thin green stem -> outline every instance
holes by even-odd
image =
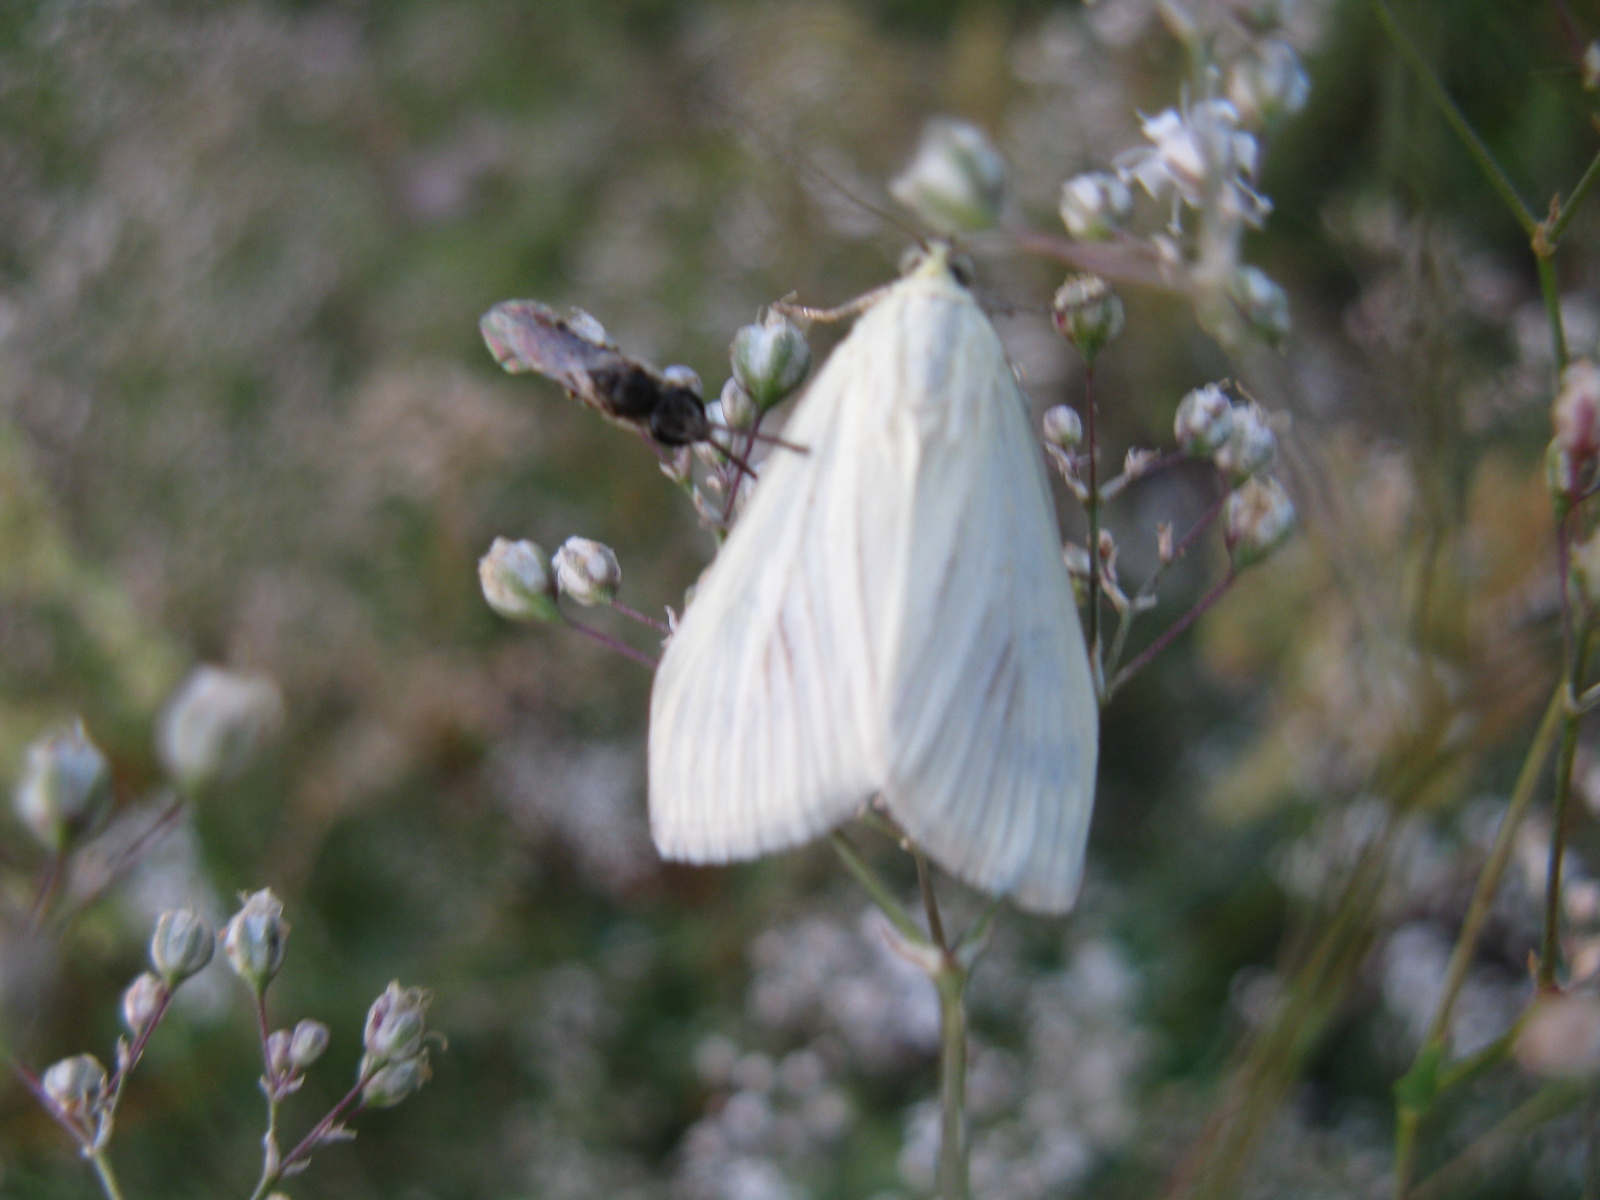
[[[1591,161],[1571,194],[1561,205],[1558,212],[1544,232],[1543,239],[1549,253],[1553,252],[1569,225],[1578,208],[1600,180],[1600,152]]]
[[[900,935],[913,945],[925,946],[930,943],[884,881],[863,859],[842,833],[836,831],[830,835],[830,842],[847,868],[890,921]]]
[[[940,1078],[941,1136],[937,1175],[940,1200],[968,1200],[969,1182],[965,1104],[967,1057],[967,1024],[963,998],[967,972],[948,945],[928,863],[920,850],[912,849],[933,946],[938,950],[938,965],[932,976],[939,996],[941,1027]]]
[[[1560,748],[1558,752],[1547,875],[1546,899],[1537,980],[1539,991],[1554,991],[1560,951],[1559,935],[1561,890],[1572,778],[1582,712],[1571,706],[1564,705]],[[1561,688],[1563,696],[1570,696],[1587,667],[1589,632],[1586,626],[1575,633],[1576,647]]]
[[[1506,173],[1446,91],[1437,76],[1398,23],[1387,0],[1372,0],[1374,9],[1386,32],[1421,82],[1446,120],[1462,141],[1490,183],[1527,235],[1532,239],[1540,229],[1539,220],[1521,198]]]
[[[1401,1105],[1397,1112],[1393,1198],[1397,1200],[1405,1200],[1414,1170],[1416,1139],[1422,1113],[1419,1109]]]
[[[1559,289],[1553,261],[1548,256],[1536,255],[1537,271],[1542,295],[1551,332],[1552,349],[1557,375],[1566,369],[1569,359],[1569,353],[1564,331],[1564,324],[1561,312]]]
[[[1583,1098],[1585,1088],[1569,1081],[1547,1085],[1475,1140],[1446,1165],[1414,1189],[1404,1194],[1406,1200],[1446,1200],[1472,1191],[1485,1172],[1501,1160],[1525,1145],[1527,1136],[1545,1122],[1575,1106]]]
[[[1124,667],[1117,671],[1102,693],[1107,701],[1125,682],[1133,677],[1179,636],[1225,594],[1237,577],[1237,571],[1231,567],[1228,572],[1186,612],[1175,621]]]
[[[263,1162],[261,1178],[250,1200],[262,1200],[281,1177],[282,1160],[277,1138],[279,1110],[279,1101],[274,1091],[269,1090],[267,1095],[268,1123],[262,1139],[263,1149]]]
[[[101,1187],[108,1200],[123,1200],[119,1185],[106,1153],[102,1150],[91,1154],[90,1159]]]

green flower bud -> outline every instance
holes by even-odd
[[[1184,453],[1194,457],[1208,457],[1226,445],[1233,430],[1233,404],[1219,385],[1212,383],[1192,390],[1181,400],[1175,415],[1174,430],[1177,443]]]
[[[288,1030],[278,1030],[271,1033],[267,1038],[264,1051],[268,1078],[274,1081],[288,1080],[294,1073],[290,1055],[292,1035]]]
[[[1280,115],[1293,114],[1305,106],[1311,84],[1295,50],[1283,39],[1271,38],[1260,42],[1231,66],[1227,80],[1227,94],[1244,126],[1259,128]]]
[[[737,332],[730,348],[730,359],[735,379],[763,413],[792,394],[803,382],[810,368],[811,356],[807,338],[798,327],[779,312],[769,309],[759,323],[745,326]],[[731,424],[733,420],[725,390],[723,403]]]
[[[282,697],[276,685],[266,677],[246,675],[211,666],[200,666],[187,677],[167,704],[157,731],[157,749],[160,762],[183,791],[191,794],[210,785],[237,777],[248,765],[260,745],[276,732],[282,721]]]
[[[997,225],[1005,190],[1006,166],[1003,158],[978,127],[965,121],[940,117],[927,121],[919,148],[911,164],[890,185],[890,194],[922,219],[935,232],[946,235],[990,229]]]
[[[1072,450],[1082,443],[1083,433],[1081,418],[1074,409],[1066,405],[1057,405],[1047,410],[1043,415],[1042,424],[1043,437],[1047,442],[1064,450]]]
[[[222,937],[223,952],[233,970],[258,995],[265,989],[282,966],[290,927],[283,917],[283,905],[269,888],[245,897],[242,907],[225,926]]]
[[[732,430],[748,430],[755,426],[760,415],[760,410],[756,401],[736,377],[730,377],[725,383],[717,403],[717,409],[722,423]]]
[[[163,912],[157,922],[150,946],[150,959],[158,974],[168,987],[174,989],[184,981],[206,967],[213,957],[215,940],[212,928],[189,907]]]
[[[1270,476],[1257,476],[1229,495],[1224,512],[1225,539],[1237,570],[1268,558],[1285,541],[1293,529],[1295,521],[1294,506],[1279,484]]]
[[[96,828],[109,807],[111,796],[110,765],[95,745],[88,739],[81,721],[75,721],[32,744],[27,751],[23,772],[15,793],[15,807],[20,818],[46,847],[59,853],[73,841]]]
[[[124,1023],[135,1039],[145,1034],[170,995],[166,984],[155,974],[144,972],[123,993],[121,1005]]]
[[[1102,347],[1120,332],[1124,323],[1124,310],[1120,300],[1101,277],[1087,273],[1070,276],[1057,291],[1053,304],[1053,318],[1057,329],[1065,339],[1074,346],[1086,361],[1092,360]]]
[[[613,551],[602,543],[579,537],[569,537],[556,553],[553,563],[560,589],[580,604],[587,606],[608,603],[614,598],[620,584],[620,566]]]
[[[419,1089],[432,1076],[426,1053],[390,1063],[377,1070],[363,1088],[363,1103],[370,1108],[387,1108],[398,1104]]]
[[[478,568],[483,595],[491,608],[502,616],[515,621],[553,620],[558,617],[556,585],[543,550],[535,543],[525,540],[513,541],[497,536],[488,552],[479,561]]]
[[[374,1001],[369,1010],[363,1035],[363,1046],[370,1065],[384,1064],[416,1056],[420,1052],[426,1029],[426,1010],[432,998],[422,988],[403,988],[395,981]]]

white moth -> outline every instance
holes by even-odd
[[[741,860],[800,845],[850,818],[874,797],[933,860],[965,882],[1044,913],[1068,910],[1079,888],[1096,772],[1098,709],[1049,488],[1023,396],[992,325],[937,249],[862,315],[798,404],[784,434],[810,454],[776,453],[670,641],[654,681],[649,737],[649,798],[652,835],[664,858],[699,864]]]

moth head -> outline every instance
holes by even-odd
[[[655,441],[666,446],[681,446],[708,439],[709,429],[704,404],[700,395],[687,387],[667,386],[662,389],[659,399],[649,416],[650,432]]]
[[[927,242],[909,247],[902,256],[899,264],[902,277],[917,275],[945,275],[962,287],[971,290],[975,275],[974,264],[971,256],[947,239],[931,239]]]

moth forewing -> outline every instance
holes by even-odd
[[[667,648],[652,696],[649,779],[652,832],[664,856],[704,862],[746,858],[806,842],[878,795],[915,840],[956,876],[1036,909],[1060,912],[1075,898],[1092,789],[1097,711],[1047,485],[1020,392],[993,327],[936,255],[867,310],[799,402],[785,432],[813,451],[773,459]]]
[[[1022,907],[1053,912],[1070,908],[1077,893],[1093,795],[1099,719],[1071,585],[1062,560],[1053,505],[1024,400],[993,327],[964,290],[953,289],[907,323],[927,343],[908,355],[909,410],[925,414],[905,569],[901,635],[892,665],[889,716],[894,757],[882,800],[912,838],[953,874],[985,890],[1013,895]]]

